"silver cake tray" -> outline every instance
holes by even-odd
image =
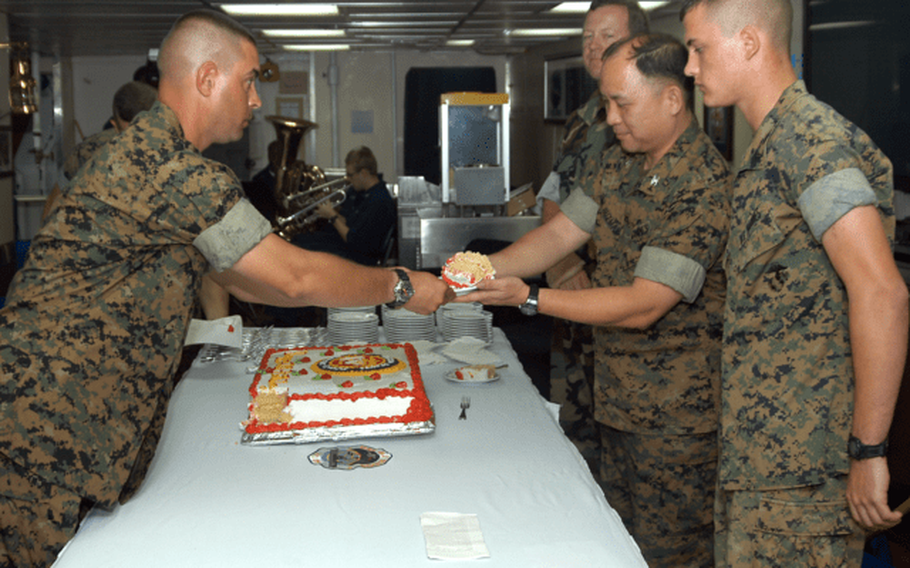
[[[248,445],[303,444],[316,442],[333,441],[341,441],[365,438],[383,438],[427,434],[435,431],[435,415],[428,421],[403,424],[382,424],[320,427],[289,431],[258,433],[254,434],[243,432],[240,443]]]

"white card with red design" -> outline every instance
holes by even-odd
[[[243,329],[241,316],[236,315],[214,320],[205,320],[191,319],[184,345],[203,344],[216,344],[238,349],[242,348],[243,342]]]

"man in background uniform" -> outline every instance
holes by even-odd
[[[592,389],[594,380],[593,330],[588,325],[554,318],[551,360],[550,400],[561,405],[560,422],[563,429],[585,458],[595,476],[599,476],[599,457],[600,439],[595,418]],[[536,197],[542,208],[542,222],[546,223],[559,212],[559,206],[583,180],[596,180],[587,170],[599,170],[601,153],[616,142],[612,128],[606,123],[606,113],[600,92],[596,88],[587,102],[568,117],[559,155],[552,171]],[[600,79],[603,53],[614,42],[649,31],[647,16],[635,0],[593,0],[584,20],[582,60],[588,73],[596,81]],[[594,253],[583,247],[568,255],[546,271],[548,287],[567,290],[591,288],[590,278],[595,266]],[[580,186],[593,196],[593,186]]]
[[[66,159],[63,171],[66,181],[72,180],[78,171],[91,157],[97,151],[108,143],[118,134],[124,131],[139,112],[149,109],[157,99],[157,90],[146,83],[132,81],[123,85],[117,90],[113,99],[113,117],[110,121],[111,127],[107,128],[84,139]],[[60,185],[55,185],[50,195],[45,202],[42,219],[46,217],[53,207],[59,197],[61,190]]]

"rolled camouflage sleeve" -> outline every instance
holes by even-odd
[[[193,242],[194,246],[203,254],[215,270],[221,272],[231,267],[245,254],[254,247],[271,232],[271,225],[247,199],[243,197],[235,206],[231,208],[222,220],[204,230]]]
[[[811,184],[800,196],[798,201],[799,207],[815,238],[821,242],[824,233],[842,217],[854,208],[877,203],[877,198],[866,177],[859,168],[848,168],[825,176]]]
[[[704,267],[694,260],[681,254],[650,246],[644,246],[634,273],[635,278],[642,278],[668,286],[682,295],[685,302],[690,303],[695,301],[704,284],[706,276],[706,271]]]
[[[569,196],[561,206],[561,212],[566,215],[569,219],[581,229],[588,233],[593,233],[595,226],[599,207],[597,203],[581,189],[575,189]]]
[[[656,225],[647,245],[643,249],[633,275],[666,285],[681,294],[685,302],[690,303],[695,301],[704,284],[708,270],[719,261],[725,247],[729,224],[729,205],[725,198],[724,182],[710,183],[697,178],[682,182],[684,187],[674,193],[675,197],[667,202],[662,210],[661,222]]]

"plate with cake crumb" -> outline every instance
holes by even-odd
[[[460,383],[479,384],[483,384],[498,381],[501,377],[494,365],[470,365],[455,369],[444,374],[444,378],[452,382]]]

